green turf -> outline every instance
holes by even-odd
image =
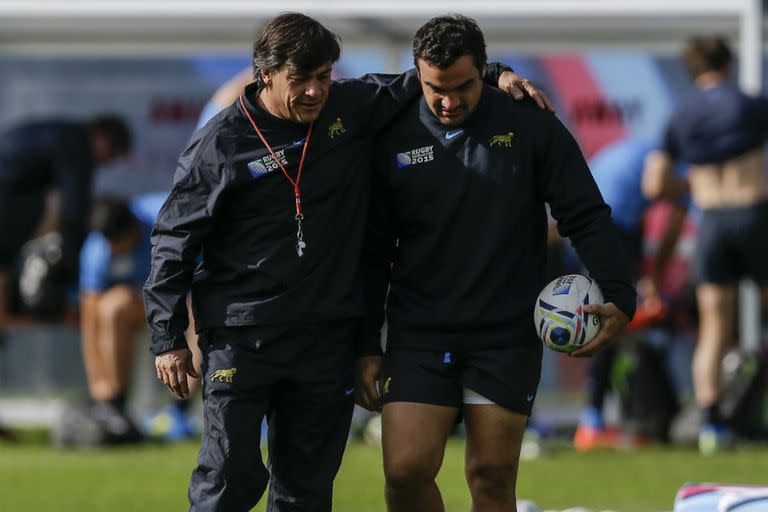
[[[0,509],[11,511],[58,512],[121,511],[186,511],[186,485],[196,454],[195,443],[179,445],[90,451],[56,451],[41,445],[19,444],[0,444]],[[675,490],[685,481],[711,481],[749,483],[768,483],[768,445],[747,447],[711,458],[700,457],[693,449],[651,448],[632,453],[615,453],[605,452],[582,454],[564,448],[553,450],[540,459],[521,463],[517,496],[535,501],[543,508],[563,508],[577,506],[630,512],[671,510]],[[355,442],[348,448],[343,466],[337,481],[334,511],[339,512],[384,511],[382,496],[382,474],[379,450]],[[451,441],[439,480],[448,512],[467,512],[469,500],[463,478],[463,444],[459,441]]]

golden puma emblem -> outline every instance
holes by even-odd
[[[232,368],[228,369],[220,369],[215,371],[211,377],[212,382],[216,381],[217,379],[222,382],[232,383],[235,374],[237,370],[236,368]]]
[[[328,133],[329,138],[333,139],[335,136],[346,132],[346,131],[339,116],[336,121],[329,126]]]
[[[493,136],[490,140],[490,147],[496,146],[509,148],[512,144],[512,140],[514,136],[514,132],[508,132],[508,133],[500,135]]]

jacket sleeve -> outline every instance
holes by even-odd
[[[186,298],[191,287],[194,270],[203,239],[211,229],[213,212],[220,196],[227,185],[226,168],[216,151],[208,129],[197,133],[179,159],[171,193],[159,212],[152,234],[152,257],[150,274],[144,287],[145,306],[151,337],[151,351],[156,355],[167,351],[187,347],[184,334],[188,324]]]
[[[382,354],[381,329],[384,322],[386,297],[388,292],[391,268],[396,255],[397,237],[396,222],[392,211],[390,190],[387,178],[387,168],[383,150],[380,146],[374,153],[372,188],[367,228],[363,252],[363,283],[365,310],[362,336],[358,343],[357,352],[358,357]]]
[[[420,97],[422,92],[417,70],[413,68],[399,75],[387,74],[368,74],[358,79],[338,81],[342,87],[354,88],[362,98],[362,108],[369,108],[369,125],[374,132],[381,130],[397,117],[410,102]],[[512,68],[500,63],[489,63],[484,82],[497,88],[500,76],[505,71],[512,71]]]
[[[636,293],[631,281],[627,256],[623,251],[618,233],[610,218],[611,209],[604,201],[576,142],[570,133],[553,114],[541,113],[549,118],[549,126],[541,138],[543,143],[537,152],[541,157],[540,192],[550,205],[553,216],[557,221],[560,234],[569,238],[590,274],[599,284],[606,302],[612,302],[631,319],[636,309]]]

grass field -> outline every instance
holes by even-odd
[[[186,511],[186,484],[196,456],[196,443],[168,446],[151,446],[91,451],[55,451],[41,444],[0,444],[0,510],[33,512],[142,511]],[[553,449],[539,459],[521,462],[517,497],[533,500],[544,509],[559,509],[576,506],[630,512],[671,510],[674,494],[681,484],[688,481],[708,481],[768,484],[768,445],[755,445],[710,458],[704,458],[692,449],[649,448],[641,451],[620,453],[604,452],[581,454],[564,447]],[[383,480],[379,450],[359,443],[349,445],[336,486],[334,511],[339,512],[383,512],[382,485]],[[466,512],[469,508],[469,498],[463,478],[463,442],[454,439],[449,445],[439,480],[448,512]],[[255,509],[263,512],[263,505]]]

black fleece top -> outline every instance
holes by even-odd
[[[608,302],[612,302],[632,318],[636,297],[620,241],[610,220],[610,209],[604,202],[575,140],[554,114],[538,109],[533,102],[517,102],[499,91],[485,86],[477,110],[460,127],[446,128],[435,118],[423,98],[408,108],[377,144],[369,232],[365,253],[364,277],[367,309],[366,334],[370,346],[377,344],[384,313],[385,295],[389,334],[389,347],[428,350],[464,350],[537,342],[533,319],[534,300],[544,285],[547,231],[545,203],[549,203],[561,234],[570,238],[593,278],[597,280]]]

